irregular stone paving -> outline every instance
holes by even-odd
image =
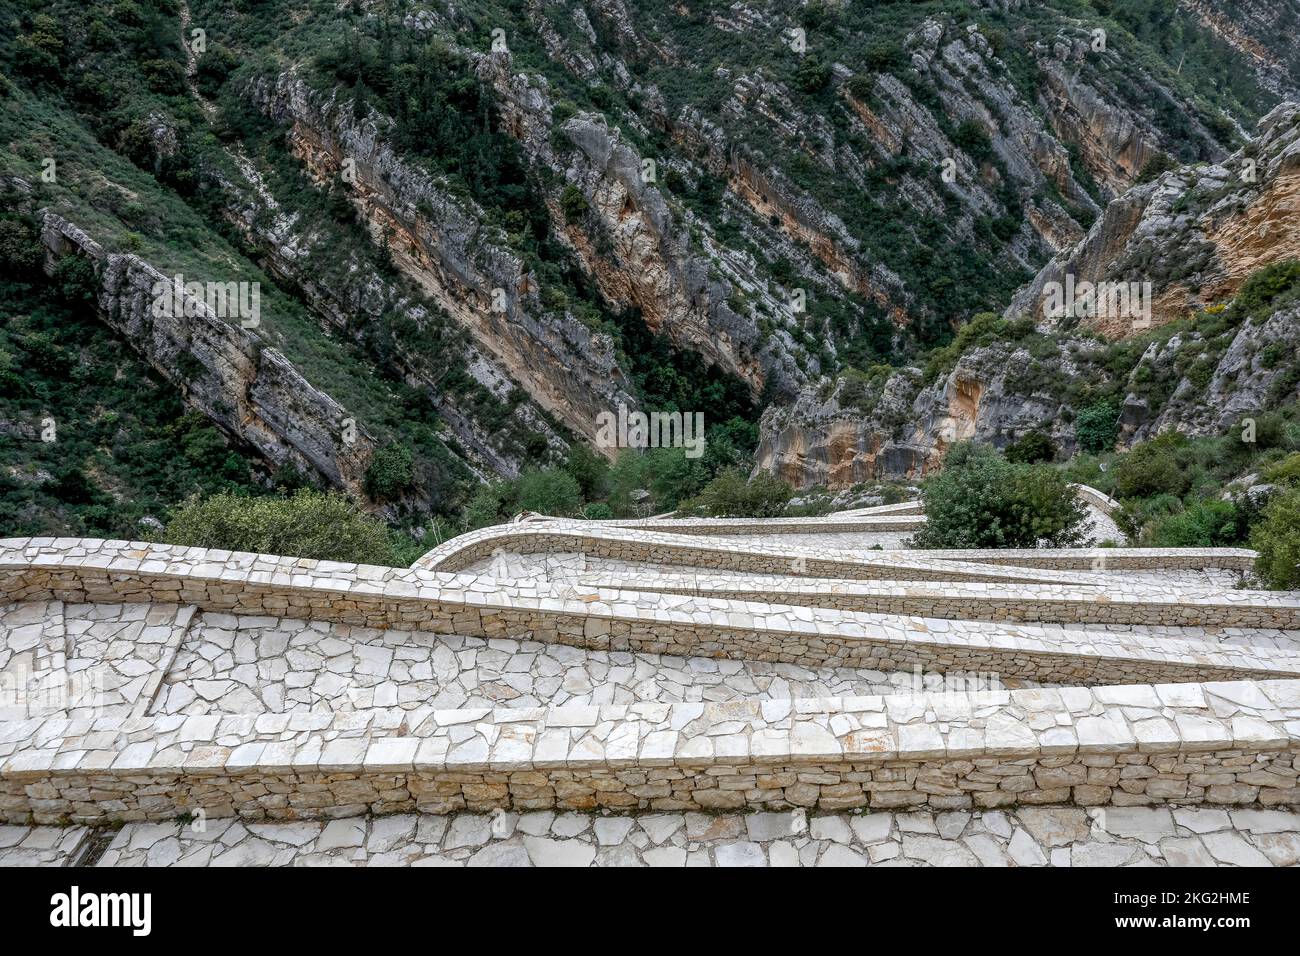
[[[1147,808],[1022,808],[1014,811],[869,813],[807,816],[800,811],[723,815],[669,813],[628,816],[540,812],[440,816],[409,814],[375,818],[351,817],[331,821],[259,824],[227,819],[187,822],[126,825],[113,839],[98,866],[392,866],[1215,866],[1296,866],[1300,861],[1300,813],[1276,810]]]
[[[57,710],[66,704],[66,648],[61,601],[41,601],[11,604],[0,608],[0,720],[18,720]]]
[[[54,866],[67,865],[75,860],[84,849],[88,838],[93,831],[83,826],[63,827],[31,827],[7,825],[0,825],[0,866]]]
[[[194,608],[165,604],[67,604],[63,611],[68,644],[67,667],[75,693],[68,713],[70,717],[142,714],[151,700],[173,658],[194,613]]]
[[[451,636],[286,619],[205,613],[199,616],[180,650],[152,712],[161,714],[276,713],[305,710],[335,711],[383,708],[529,707],[570,704],[629,704],[641,701],[685,702],[856,696],[915,692],[911,673],[847,668],[813,668],[748,661],[591,650],[540,642]],[[1042,685],[1010,678],[991,689]]]
[[[65,604],[55,601],[9,605],[0,612],[0,674],[5,679],[0,691],[0,719],[17,719],[49,713],[63,713],[70,717],[123,716],[143,713],[171,661],[195,609],[171,604]]]

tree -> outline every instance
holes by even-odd
[[[1183,435],[1175,432],[1168,432],[1132,448],[1115,467],[1115,491],[1119,498],[1147,498],[1162,494],[1183,495],[1190,486],[1190,476],[1178,459],[1178,450],[1187,442]]]
[[[364,483],[367,495],[373,500],[379,502],[388,501],[399,496],[410,487],[414,476],[412,452],[406,446],[396,443],[382,445],[373,455],[364,477]]]
[[[350,500],[335,492],[323,493],[303,488],[290,497],[271,496],[251,498],[225,493],[202,499],[192,498],[174,512],[164,531],[164,541],[177,545],[375,565],[397,564],[388,529],[383,522],[360,511]]]
[[[942,472],[924,482],[922,494],[927,522],[912,538],[913,546],[921,548],[1031,548],[1043,544],[1050,547],[1068,547],[1082,544],[1086,511],[1061,473],[1047,466],[1010,463],[987,446],[961,442],[950,449]]]
[[[743,473],[736,469],[727,469],[720,473],[704,487],[697,497],[681,503],[679,511],[685,514],[700,516],[738,518],[765,518],[783,515],[793,494],[791,487],[770,473],[761,472],[748,482]]]
[[[1118,410],[1114,403],[1106,401],[1097,403],[1082,409],[1078,414],[1075,421],[1075,434],[1079,447],[1085,452],[1095,454],[1112,451],[1118,436]]]
[[[1031,431],[1005,448],[1005,457],[1010,462],[1032,464],[1043,462],[1050,462],[1055,459],[1057,452],[1056,446],[1047,435],[1039,431]]]
[[[44,250],[35,230],[27,221],[18,219],[0,219],[0,274],[28,280],[41,268]]]
[[[804,91],[808,93],[815,93],[826,87],[831,77],[831,69],[813,54],[807,54],[802,57],[796,72],[797,80]]]
[[[1261,519],[1252,530],[1251,546],[1258,554],[1255,566],[1256,572],[1270,588],[1291,590],[1300,589],[1300,487],[1293,487],[1281,494],[1274,495],[1263,511]]]
[[[547,515],[566,517],[574,515],[581,507],[582,497],[578,482],[569,472],[558,468],[526,472],[519,478],[518,497],[520,509]]]
[[[585,499],[591,501],[604,497],[608,490],[610,466],[607,460],[584,444],[575,441],[570,447],[566,467],[568,471],[576,480]]]
[[[560,204],[566,219],[571,224],[580,222],[589,208],[588,202],[582,192],[576,185],[567,184],[561,193]]]

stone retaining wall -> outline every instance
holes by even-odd
[[[927,551],[872,551],[868,557],[852,551],[784,545],[752,544],[740,551],[734,543],[696,536],[626,528],[606,527],[599,523],[559,521],[487,527],[456,537],[421,557],[414,566],[444,572],[464,571],[499,554],[580,553],[641,564],[679,566],[801,577],[827,577],[860,580],[962,580],[1007,583],[1080,583],[1079,577],[1048,570],[1036,571],[1006,569],[971,560],[959,565],[952,559],[933,559]]]
[[[644,528],[618,527],[599,522],[554,520],[488,527],[451,539],[420,558],[414,566],[449,572],[463,570],[500,552],[519,554],[580,552],[602,557],[647,563],[797,576],[828,577],[858,580],[977,581],[1008,583],[1102,583],[1063,571],[1216,569],[1250,570],[1256,553],[1246,549],[1146,549],[1124,548],[967,550],[886,550],[863,552],[782,545],[752,545],[739,552],[730,541],[711,542],[707,536],[645,530],[662,526],[664,522],[647,523]],[[1036,573],[1007,571],[1011,568],[1035,569]]]
[[[0,600],[84,603],[152,602],[192,605],[206,611],[258,614],[486,637],[519,637],[596,649],[784,662],[812,666],[856,666],[886,670],[971,671],[1044,682],[1078,684],[1272,677],[1300,674],[1300,654],[1123,633],[1052,631],[1032,626],[900,617],[829,609],[616,590],[560,591],[548,585],[436,574],[419,569],[392,569],[137,543],[67,539],[16,539],[0,543]]]
[[[735,519],[688,518],[629,520],[602,522],[604,526],[640,530],[654,530],[677,534],[700,535],[774,535],[797,534],[870,534],[884,532],[900,532],[917,530],[925,524],[925,517],[919,514],[846,517],[833,516],[816,518],[783,519],[779,518]]]
[[[571,582],[595,588],[619,588],[744,601],[767,601],[896,615],[917,615],[958,620],[1001,621],[1300,630],[1300,599],[1282,592],[1202,589],[1191,587],[1069,587],[1061,585],[1021,584],[998,585],[967,582],[893,584],[889,582],[813,581],[772,576],[726,577],[684,573],[629,575],[616,583],[612,574],[600,571],[575,575]]]
[[[1247,549],[1223,548],[1199,549],[1186,548],[1158,549],[1117,547],[1111,548],[1051,549],[937,550],[902,552],[911,555],[922,554],[933,560],[959,562],[976,561],[983,564],[1056,570],[1103,571],[1138,570],[1223,570],[1250,571],[1257,556],[1255,552]],[[892,556],[893,552],[882,552]]]
[[[706,704],[666,704],[538,709],[172,717],[84,720],[46,718],[0,724],[0,817],[11,822],[94,822],[170,818],[184,811],[262,819],[291,819],[376,812],[562,808],[572,809],[671,810],[808,807],[828,811],[856,807],[990,808],[1022,804],[1132,805],[1171,804],[1300,805],[1300,680],[1059,689]]]

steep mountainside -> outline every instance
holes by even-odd
[[[1296,0],[883,0],[697,0],[482,0],[473,4],[388,0],[127,0],[101,5],[0,0],[2,174],[15,185],[10,210],[49,237],[43,256],[88,255],[97,263],[96,315],[257,467],[295,468],[396,518],[458,514],[476,482],[571,460],[576,442],[613,459],[618,450],[597,442],[601,413],[627,409],[703,411],[713,433],[799,486],[915,475],[935,466],[951,441],[974,434],[1001,443],[1039,425],[1070,447],[1076,411],[1112,401],[1130,439],[1167,425],[1205,430],[1282,387],[1293,358],[1264,367],[1245,354],[1286,348],[1287,321],[1208,327],[1193,314],[1232,297],[1259,268],[1293,257],[1292,97],[1300,74]],[[138,293],[128,322],[111,286],[125,270],[219,283],[261,283],[264,296],[260,325],[225,329],[186,317],[161,329]],[[1066,322],[1041,314],[1045,288],[1068,274],[1080,281],[1152,281],[1153,326],[1115,346],[1095,337],[1132,334],[1105,321]]]

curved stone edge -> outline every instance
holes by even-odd
[[[794,519],[783,518],[733,519],[689,518],[669,518],[602,521],[604,527],[638,530],[647,529],[679,534],[708,535],[861,534],[913,531],[925,525],[924,515],[898,515],[850,517],[831,516]],[[566,519],[551,519],[559,522]]]
[[[8,601],[125,602],[180,603],[210,611],[288,617],[482,637],[520,637],[593,649],[782,662],[813,666],[855,666],[889,670],[965,670],[987,675],[1074,684],[1282,677],[1300,673],[1300,654],[1262,648],[1153,637],[1130,633],[1050,631],[1038,627],[891,616],[796,605],[780,605],[629,591],[561,592],[549,585],[502,582],[409,569],[379,568],[127,542],[63,539],[48,546],[0,541],[0,599]]]
[[[565,583],[583,587],[691,595],[707,598],[813,606],[892,615],[918,615],[952,620],[1250,628],[1300,630],[1300,598],[1288,592],[1203,588],[1175,585],[1117,583],[1104,588],[1033,584],[989,584],[978,582],[903,582],[821,579],[815,580],[759,575],[737,578],[675,572],[632,575],[617,579],[608,572],[587,572],[565,577]]]
[[[1247,571],[1253,568],[1257,553],[1248,549],[1231,548],[1185,549],[1115,548],[1040,549],[966,549],[913,551],[905,553],[923,555],[932,560],[959,562],[977,562],[998,566],[1011,566],[1052,570],[1112,571],[1125,570],[1226,570]],[[884,551],[877,553],[888,556],[894,552]]]
[[[607,527],[602,524],[558,519],[550,522],[493,526],[470,532],[443,543],[420,558],[412,567],[449,572],[460,571],[500,553],[529,554],[572,552],[655,565],[661,564],[806,577],[947,581],[956,580],[1015,583],[1086,583],[1077,576],[1050,570],[1036,571],[1010,569],[973,559],[934,559],[926,551],[871,551],[870,556],[850,551],[783,545],[750,544],[740,550],[734,542],[701,536]]]
[[[165,819],[187,811],[261,819],[327,817],[356,812],[540,809],[701,810],[802,806],[833,810],[859,806],[949,809],[1037,804],[1300,804],[1300,680],[1220,682],[789,700],[500,709],[351,712],[74,720],[46,718],[0,724],[0,817],[14,823]]]
[[[1106,516],[1112,518],[1122,509],[1122,504],[1094,487],[1079,483],[1072,483],[1071,487],[1078,498],[1095,507]]]
[[[1247,549],[1145,549],[1121,548],[962,550],[873,550],[869,552],[788,545],[751,544],[739,551],[732,540],[710,540],[710,536],[656,531],[662,521],[636,528],[564,519],[485,527],[450,539],[422,556],[412,567],[454,572],[491,557],[496,551],[523,554],[575,552],[652,564],[682,565],[798,577],[834,577],[851,579],[954,580],[1018,583],[1104,584],[1104,578],[1086,579],[1066,571],[1217,569],[1250,570],[1257,554]]]

